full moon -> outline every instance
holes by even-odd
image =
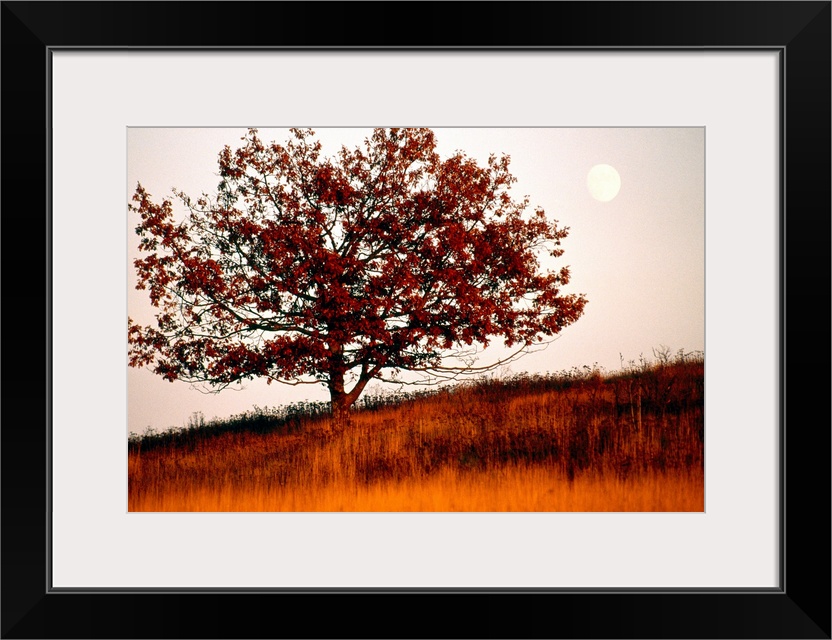
[[[608,202],[615,198],[619,191],[621,184],[621,180],[619,175],[615,168],[606,164],[600,164],[592,167],[587,175],[587,186],[592,197],[601,202]]]

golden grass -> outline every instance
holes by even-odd
[[[571,380],[530,378],[474,385],[355,413],[350,429],[333,435],[328,418],[317,416],[280,423],[263,432],[251,432],[242,424],[230,429],[194,428],[173,436],[132,441],[128,450],[129,511],[593,511],[704,511],[702,362],[686,362],[648,368],[627,375],[605,378],[593,374]]]
[[[254,485],[189,486],[131,495],[130,511],[271,512],[514,512],[700,512],[704,510],[704,484],[701,472],[668,474],[652,473],[626,479],[607,476],[590,476],[570,481],[564,476],[541,468],[506,468],[487,472],[462,472],[446,469],[428,478],[378,482],[366,486],[333,484],[309,487],[279,487],[263,483]]]

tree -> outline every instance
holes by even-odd
[[[155,326],[140,326],[128,319],[129,365],[150,367],[165,379],[204,383],[216,390],[256,376],[290,384],[323,383],[329,388],[334,423],[341,428],[349,421],[349,410],[371,379],[398,379],[401,371],[413,371],[431,378],[481,371],[468,357],[495,337],[522,353],[580,318],[587,300],[581,295],[560,293],[569,280],[569,269],[542,270],[540,258],[561,256],[568,229],[549,221],[541,208],[528,212],[528,197],[515,202],[508,193],[516,179],[509,173],[509,157],[491,155],[484,167],[460,152],[442,161],[431,129],[376,129],[362,146],[324,158],[313,131],[294,129],[287,143],[265,145],[251,128],[236,152],[226,146],[218,155],[220,181],[216,195],[193,199],[174,188],[174,194],[186,209],[178,222],[170,199],[157,204],[139,183],[128,209],[141,218],[136,230],[143,257],[135,261],[139,289],[148,291],[151,304],[158,309]]]

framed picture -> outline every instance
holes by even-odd
[[[828,364],[830,195],[830,2],[400,4],[407,17],[358,3],[200,3],[5,3],[2,26],[3,69],[4,323],[2,636],[7,637],[376,637],[380,636],[627,637],[830,637]],[[397,127],[678,127],[705,131],[705,509],[688,513],[223,513],[138,513],[128,511],[127,456],[126,300],[128,128],[193,127]],[[281,613],[316,597],[332,614],[310,621]],[[391,631],[375,610],[381,604],[407,631]],[[444,17],[424,15],[441,6]]]

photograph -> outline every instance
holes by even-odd
[[[128,434],[129,511],[478,512],[704,512],[705,490],[705,131],[704,127],[464,128],[129,128],[127,134]]]

